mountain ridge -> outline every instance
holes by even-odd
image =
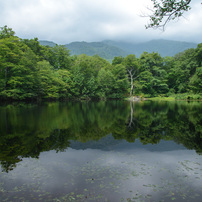
[[[162,39],[154,39],[156,40],[151,40],[146,42],[136,43],[132,43],[121,41],[106,40],[99,42],[87,42],[83,41],[79,42],[79,41],[72,42],[68,44],[64,44],[65,47],[70,50],[71,55],[76,55],[85,54],[90,56],[97,55],[108,60],[112,60],[115,56],[122,56],[124,57],[130,54],[135,54],[137,58],[138,57],[144,52],[150,52],[148,53],[157,52],[163,57],[169,56],[173,56],[188,49],[197,47],[197,43],[187,42],[178,41]],[[48,45],[52,47],[57,44],[55,42],[49,41],[44,40],[42,41],[39,40],[40,44],[43,45]]]

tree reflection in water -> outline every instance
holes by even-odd
[[[74,141],[88,144],[91,140],[97,141],[111,134],[115,140],[125,140],[129,142],[134,142],[138,139],[143,144],[156,144],[163,140],[172,140],[179,144],[183,144],[186,148],[194,150],[200,155],[202,151],[202,114],[201,116],[202,107],[201,103],[195,102],[149,102],[151,101],[138,102],[110,101],[106,102],[55,102],[39,104],[20,104],[0,106],[0,126],[1,130],[0,139],[0,159],[2,171],[8,172],[14,168],[18,162],[19,162],[25,157],[39,158],[40,152],[53,150],[57,151],[64,151],[71,146],[71,142]],[[102,141],[103,147],[112,143],[107,138]]]

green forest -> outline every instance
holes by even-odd
[[[69,50],[60,44],[53,47],[39,45],[38,38],[30,39],[22,39],[16,36],[14,31],[6,26],[0,28],[0,100],[30,100],[53,99],[116,99],[125,98],[133,95],[143,97],[154,97],[159,96],[164,97],[173,96],[179,99],[202,99],[202,43],[195,48],[189,49],[177,54],[173,57],[161,57],[161,55],[155,52],[152,53],[144,52],[137,58],[133,53],[125,57],[119,56],[114,58],[111,63],[97,55],[92,56],[88,56],[84,54],[78,55],[71,55]]]

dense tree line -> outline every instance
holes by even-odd
[[[57,45],[53,47],[45,46],[40,45],[37,38],[31,39],[21,39],[17,37],[12,29],[5,26],[0,28],[0,99],[24,100],[27,99],[82,99],[96,98],[94,99],[119,98],[127,97],[130,95],[141,95],[147,97],[162,95],[167,96],[174,94],[190,92],[188,93],[200,94],[202,87],[202,43],[195,49],[190,49],[178,54],[174,57],[162,57],[157,53],[149,53],[145,52],[138,58],[134,55],[129,55],[125,57],[114,57],[112,64],[106,60],[96,55],[94,56],[81,55],[77,56],[71,56],[69,51],[63,45]]]

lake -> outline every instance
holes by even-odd
[[[101,102],[68,102],[26,103],[0,104],[0,201],[108,201],[112,202],[125,201],[201,201],[202,191],[202,103],[181,101],[175,102],[155,102],[149,101],[139,102],[113,101]]]

